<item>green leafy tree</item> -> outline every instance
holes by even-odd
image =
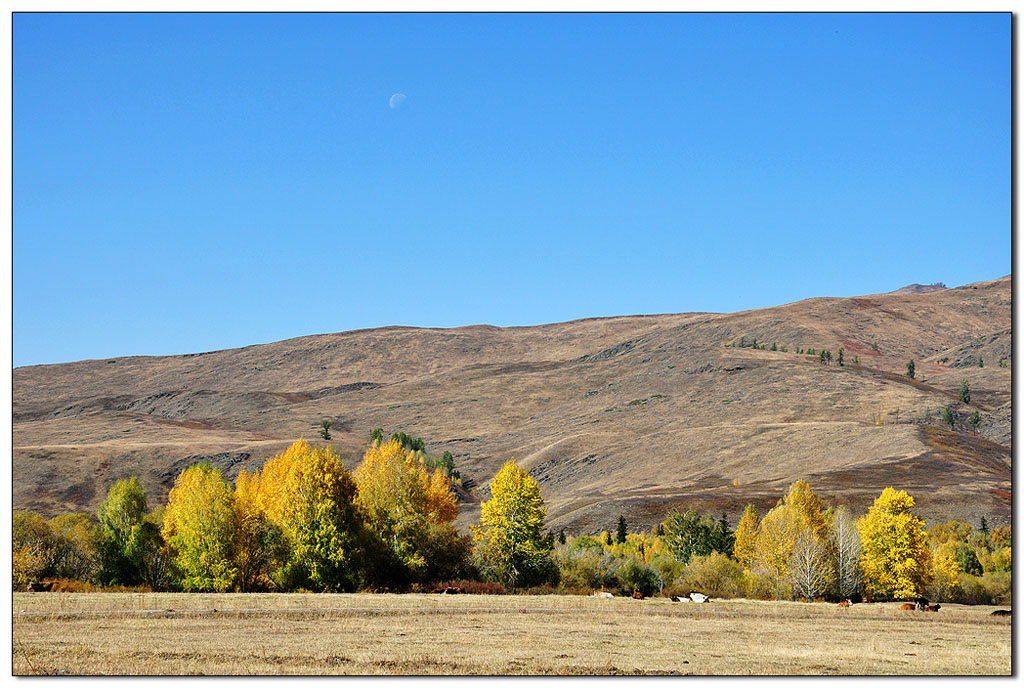
[[[735,544],[735,535],[729,526],[728,520],[726,514],[722,513],[720,518],[713,528],[711,536],[712,551],[730,555],[733,553]]]
[[[843,348],[839,348],[838,352],[837,361],[838,366],[844,366],[844,352]]]
[[[950,426],[951,430],[955,429],[955,425],[957,421],[957,417],[956,413],[952,410],[950,406],[946,406],[942,412],[942,421]]]
[[[909,378],[914,379],[915,377],[915,362],[912,360],[910,360],[907,365],[906,369],[908,373],[906,373]]]
[[[106,498],[100,505],[97,513],[100,529],[100,568],[97,576],[100,583],[106,585],[138,585],[145,580],[144,557],[150,541],[158,535],[152,525],[144,521],[147,511],[146,493],[139,483],[136,476],[116,482],[109,490]]]
[[[666,541],[670,551],[681,562],[686,563],[694,556],[704,556],[713,551],[713,525],[710,518],[691,509],[684,513],[674,512],[670,514],[665,521]]]
[[[973,548],[966,543],[959,543],[955,552],[955,558],[960,570],[965,573],[978,576],[982,575],[982,567],[976,554]]]
[[[959,393],[959,397],[960,401],[964,404],[970,404],[971,397],[971,393],[968,381],[966,379],[962,381]]]
[[[379,427],[374,429],[371,433],[371,445],[377,446],[383,441],[384,435],[384,429]]]
[[[771,351],[777,351],[777,343],[773,342],[771,349]]]
[[[968,417],[968,423],[972,428],[977,433],[977,429],[981,422],[981,417],[979,411],[975,411]]]
[[[539,485],[527,472],[510,460],[499,471],[491,482],[490,489],[492,498],[481,505],[481,525],[470,527],[480,548],[480,558],[486,571],[509,587],[516,588],[544,577],[552,544],[541,532],[546,512]]]

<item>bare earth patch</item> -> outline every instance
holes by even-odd
[[[660,598],[641,601],[570,596],[492,596],[280,594],[13,594],[13,674],[30,674],[337,674],[616,675],[620,674],[1009,675],[1011,671],[1011,619],[989,616],[993,608],[943,604],[939,613],[899,612],[894,604],[864,604],[841,610],[832,604],[719,600],[707,605],[679,604]]]

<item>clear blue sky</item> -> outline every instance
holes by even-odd
[[[757,308],[813,297],[878,293],[916,282],[942,281],[951,286],[1003,276],[1011,271],[1011,22],[1009,14],[431,15],[15,15],[13,22],[13,365],[205,351],[320,333],[379,326],[528,325],[594,316]],[[388,100],[398,92],[407,98],[394,109]]]

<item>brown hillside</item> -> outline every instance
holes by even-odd
[[[319,421],[332,419],[333,443],[351,468],[358,462],[374,426],[423,438],[431,455],[451,450],[459,470],[476,484],[465,498],[460,524],[476,520],[487,482],[506,459],[513,457],[539,479],[548,505],[548,526],[582,532],[611,528],[621,511],[633,527],[650,526],[672,508],[711,508],[735,515],[749,502],[770,507],[789,483],[802,476],[827,499],[862,509],[888,484],[909,488],[930,522],[956,518],[1008,523],[1010,480],[1010,277],[953,289],[849,298],[817,298],[773,308],[735,313],[617,317],[520,328],[477,326],[446,330],[393,327],[313,336],[233,350],[169,357],[133,357],[14,369],[14,506],[53,514],[96,507],[110,485],[121,477],[137,473],[154,501],[164,500],[178,470],[204,456],[233,476],[243,466],[254,468],[301,436],[314,439]],[[937,417],[944,406],[960,407],[956,392],[965,378],[972,388],[972,406],[983,418],[979,436],[942,430]],[[795,353],[797,348],[844,350],[846,367],[820,365],[815,357]],[[741,339],[785,347],[787,352],[736,347]],[[916,381],[903,375],[910,358],[917,363]]]

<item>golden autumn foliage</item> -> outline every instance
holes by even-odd
[[[955,555],[955,548],[949,543],[939,546],[933,550],[930,564],[929,581],[927,588],[929,598],[935,601],[941,601],[948,600],[958,585],[961,571]]]
[[[538,572],[552,547],[541,534],[546,512],[538,483],[510,459],[496,475],[490,485],[492,498],[481,505],[481,525],[470,527],[481,546],[481,558],[494,576],[510,587],[515,587]]]
[[[862,543],[861,561],[868,593],[877,597],[905,598],[913,597],[923,592],[931,577],[931,553],[929,549],[923,520],[913,514],[914,499],[905,492],[886,487],[865,516],[857,521]]]
[[[204,462],[190,467],[180,473],[170,493],[168,503],[164,516],[163,537],[170,555],[169,576],[171,583],[187,591],[202,591],[223,592],[233,588],[237,571],[234,560],[234,520],[233,494],[221,471]]]
[[[735,533],[734,556],[744,568],[745,572],[749,573],[753,564],[756,552],[757,537],[760,529],[760,518],[754,505],[749,503],[743,513],[737,526]]]
[[[458,534],[450,524],[458,514],[458,505],[447,478],[437,471],[429,477],[425,466],[397,440],[372,445],[366,452],[363,461],[354,473],[357,490],[356,502],[370,531],[374,533],[395,559],[399,570],[392,573],[393,583],[422,580],[429,564],[430,553],[445,548],[445,540],[458,540]]]
[[[425,511],[429,520],[435,523],[451,523],[458,515],[459,511],[456,497],[451,488],[451,481],[440,471],[435,471],[428,482],[426,490]]]
[[[277,585],[286,588],[300,587],[321,590],[351,590],[356,585],[360,523],[355,505],[356,485],[333,448],[314,448],[301,438],[283,453],[266,462],[258,476],[254,503],[269,522],[279,528],[287,544],[287,560],[272,574]]]
[[[234,517],[235,539],[235,565],[238,572],[237,587],[240,592],[275,589],[277,586],[273,578],[274,572],[286,562],[288,556],[287,545],[280,528],[272,523],[260,507],[259,494],[261,479],[260,473],[251,474],[242,469],[235,482]]]

